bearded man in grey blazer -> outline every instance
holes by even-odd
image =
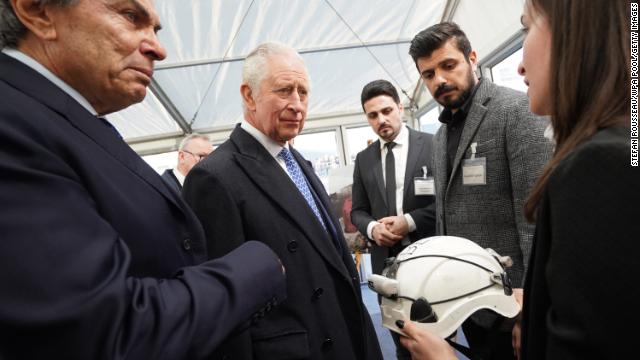
[[[435,100],[445,108],[439,118],[443,124],[437,132],[434,141],[434,160],[437,230],[438,234],[468,238],[484,248],[492,248],[500,254],[510,256],[514,263],[507,271],[517,296],[521,296],[523,276],[530,252],[534,226],[526,222],[523,213],[523,203],[551,153],[552,147],[542,134],[549,121],[535,116],[528,111],[528,100],[525,94],[493,84],[487,79],[480,79],[476,76],[477,56],[464,32],[454,23],[440,23],[423,30],[414,37],[409,50],[423,81]],[[491,313],[477,313],[462,325],[470,347],[485,359],[514,359],[511,343],[511,325]]]

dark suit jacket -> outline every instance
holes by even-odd
[[[258,141],[238,126],[227,141],[190,171],[186,179],[183,194],[202,222],[206,232],[209,255],[213,258],[223,255],[250,239],[258,239],[273,249],[283,262],[287,273],[287,300],[247,332],[238,336],[219,352],[219,358],[229,354],[231,359],[380,359],[381,355],[375,332],[368,314],[362,302],[359,279],[351,256],[344,241],[341,231],[336,231],[342,247],[338,250],[288,175]],[[329,211],[330,202],[320,181],[311,168],[298,152],[292,149],[292,153],[305,175],[312,189],[318,194],[320,205]],[[336,229],[340,229],[337,220],[332,213],[329,220]]]
[[[180,194],[182,190],[182,186],[175,175],[173,171],[173,169],[166,169],[161,176],[164,181],[179,194]]]
[[[370,145],[356,156],[354,169],[352,194],[353,202],[351,214],[351,220],[362,234],[366,236],[368,224],[388,215],[389,207],[386,200],[386,193],[381,162],[380,139]],[[409,145],[404,182],[403,212],[411,215],[416,225],[416,230],[410,233],[409,237],[412,242],[435,234],[435,200],[433,195],[415,196],[414,178],[423,176],[422,166],[428,166],[428,176],[433,176],[430,165],[432,142],[433,135],[406,128],[409,132]],[[384,261],[389,255],[389,248],[372,244],[371,252],[373,272],[379,275],[383,269]],[[395,203],[390,206],[395,207]]]
[[[609,128],[598,132],[587,142],[576,149],[559,164],[551,176],[539,211],[533,248],[524,288],[523,331],[523,359],[626,359],[637,358],[637,331],[627,329],[640,323],[640,316],[637,307],[640,291],[637,280],[639,244],[637,208],[640,203],[640,169],[630,166],[629,128]]]
[[[1,207],[0,221],[0,359],[197,359],[209,355],[236,325],[247,320],[273,297],[284,297],[284,281],[276,257],[266,247],[256,242],[225,259],[207,262],[203,231],[196,218],[186,205],[137,154],[108,127],[48,80],[22,63],[0,53],[0,199]]]

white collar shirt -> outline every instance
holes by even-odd
[[[4,48],[1,52],[23,63],[34,70],[39,73],[57,86],[75,100],[88,111],[95,116],[98,116],[96,111],[84,97],[78,92],[50,71],[36,60],[16,49]]]
[[[262,145],[266,150],[276,161],[280,165],[287,175],[292,176],[288,173],[284,159],[278,156],[278,155],[283,148],[289,148],[288,143],[283,146],[270,138],[252,125],[247,121],[243,120],[240,125],[242,129],[246,131]]]

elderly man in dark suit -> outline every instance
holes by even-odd
[[[181,193],[185,178],[191,169],[199,162],[213,151],[213,147],[208,136],[196,133],[192,133],[184,138],[180,143],[178,149],[178,162],[174,168],[165,170],[161,176],[164,181],[171,187],[179,193]]]
[[[260,239],[278,254],[287,270],[287,300],[247,331],[236,336],[219,350],[217,358],[253,359],[381,359],[381,353],[370,318],[362,302],[358,275],[342,234],[338,221],[332,213],[330,201],[320,181],[307,161],[290,145],[290,141],[302,130],[306,116],[309,93],[309,80],[303,60],[296,51],[282,44],[268,43],[259,46],[249,54],[244,64],[240,92],[243,100],[245,120],[235,128],[229,139],[195,167],[187,177],[183,194],[202,222],[206,232],[209,255],[214,258],[226,254],[250,239]]]
[[[369,124],[381,139],[374,142],[356,156],[353,178],[353,200],[351,219],[361,233],[366,235],[370,241],[373,273],[381,275],[386,257],[394,257],[412,242],[435,234],[435,212],[433,174],[429,167],[431,157],[432,135],[416,131],[405,126],[402,121],[403,107],[395,87],[387,80],[377,80],[367,84],[363,89],[361,95],[361,103]],[[401,359],[410,359],[410,354],[399,344],[397,334],[392,332],[393,338],[397,346],[397,357]]]
[[[537,117],[528,111],[528,99],[524,93],[495,85],[487,79],[480,79],[476,76],[477,56],[464,32],[455,23],[439,23],[415,35],[410,47],[410,53],[426,87],[437,101],[445,108],[440,116],[441,126],[434,138],[434,166],[438,234],[465,237],[485,248],[492,248],[499,254],[512,257],[513,266],[507,269],[517,296],[521,296],[523,276],[530,255],[534,226],[526,221],[523,214],[523,204],[551,153],[551,143],[542,136],[549,120]],[[472,350],[480,353],[484,359],[513,359],[510,323],[500,324],[500,320],[488,313],[474,315],[462,325]]]
[[[98,116],[119,110],[144,99],[155,61],[166,57],[155,33],[161,27],[151,1],[76,0],[72,1],[0,0],[0,144],[0,214],[0,359],[206,359],[229,333],[285,296],[282,267],[274,253],[261,243],[253,242],[219,260],[207,261],[203,230],[188,206],[118,135],[114,128]]]

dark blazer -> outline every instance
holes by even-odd
[[[558,165],[551,176],[538,212],[536,232],[524,289],[522,348],[524,359],[626,359],[637,358],[637,331],[627,329],[640,323],[640,316],[637,308],[640,291],[637,281],[638,265],[637,259],[640,247],[637,225],[640,200],[640,169],[630,166],[630,128],[609,128],[600,131],[585,143],[577,148]]]
[[[179,196],[169,189],[157,174],[113,131],[60,89],[35,71],[12,58],[0,53],[0,201],[2,205],[0,221],[0,359],[197,359],[207,357],[237,324],[246,321],[263,306],[271,307],[273,297],[284,297],[284,280],[276,256],[264,246],[256,242],[224,259],[206,262],[204,234],[196,218]]]
[[[229,139],[191,170],[186,179],[183,194],[200,219],[205,229],[210,257],[215,258],[225,254],[250,239],[258,239],[274,250],[284,264],[287,274],[287,300],[247,332],[239,335],[218,352],[218,358],[249,359],[382,359],[377,339],[368,313],[362,302],[359,280],[351,255],[347,250],[341,231],[337,231],[340,250],[336,247],[286,172],[255,138],[238,126],[232,133]],[[293,148],[292,153],[319,199],[319,204],[330,213],[330,201],[321,183],[306,160]],[[335,229],[340,229],[337,219],[331,213],[329,220]]]
[[[161,176],[161,177],[165,182],[167,184],[177,192],[177,193],[181,193],[182,190],[182,186],[175,175],[173,169],[166,169]]]
[[[389,207],[386,200],[386,194],[381,161],[380,140],[377,140],[356,156],[353,178],[351,221],[355,224],[360,232],[366,236],[368,224],[388,215]],[[404,182],[403,212],[411,215],[416,225],[416,230],[408,234],[412,242],[435,234],[435,199],[433,195],[415,195],[414,178],[423,176],[422,166],[427,166],[428,176],[434,176],[430,165],[432,142],[433,135],[416,131],[407,127],[409,142]],[[383,269],[384,261],[389,255],[389,248],[377,246],[374,242],[371,249],[373,273],[380,274]],[[390,206],[395,207],[395,203]]]

